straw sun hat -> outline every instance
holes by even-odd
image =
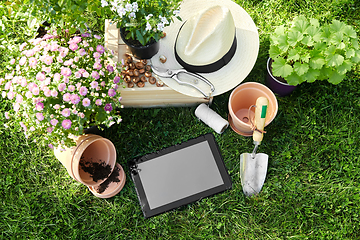
[[[219,95],[232,89],[242,82],[251,71],[256,61],[259,48],[259,38],[256,26],[251,18],[244,9],[230,0],[185,0],[181,3],[180,10],[180,16],[182,21],[177,20],[169,26],[164,29],[166,37],[160,40],[160,50],[151,60],[155,67],[166,69],[180,69],[184,68],[190,71],[199,73],[213,84],[215,89],[211,96]],[[194,88],[184,85],[179,84],[171,78],[159,78],[169,87],[185,95],[196,97],[204,97],[201,93]],[[187,82],[191,82],[194,80],[183,74],[179,76],[180,80]],[[198,86],[205,91],[208,86],[200,81]],[[164,63],[160,62],[160,56],[165,56],[168,60]]]

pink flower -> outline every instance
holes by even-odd
[[[71,73],[71,69],[67,67],[63,67],[61,70],[61,75],[68,77],[70,76],[72,72]]]
[[[58,90],[61,92],[65,90],[66,88],[66,84],[64,83],[60,83],[58,87]]]
[[[51,96],[51,92],[49,88],[48,87],[44,87],[43,90],[44,94],[46,97],[50,97]]]
[[[46,65],[51,65],[53,61],[53,58],[50,56],[46,56],[43,61]]]
[[[119,97],[118,101],[121,102],[122,98],[123,97]]]
[[[34,95],[38,95],[40,91],[39,87],[37,86],[36,86],[32,88],[32,94]]]
[[[71,120],[67,119],[66,119],[62,121],[62,127],[65,129],[70,129],[71,128],[71,124],[72,124]]]
[[[36,76],[36,79],[40,81],[44,81],[46,77],[46,75],[42,72],[38,72]]]
[[[76,71],[78,72],[74,72],[76,73],[74,74],[76,78],[81,78],[81,76],[82,76],[80,72]]]
[[[56,90],[52,90],[51,93],[52,98],[53,97],[57,97],[58,93]]]
[[[70,98],[71,102],[75,105],[75,104],[79,103],[80,99],[80,97],[76,94],[72,94]]]
[[[23,51],[24,47],[28,44],[25,42],[21,44],[19,48],[20,51]]]
[[[60,81],[61,75],[59,73],[55,73],[53,77],[53,80],[56,81]]]
[[[87,94],[88,90],[85,86],[81,86],[83,87],[80,87],[79,93],[81,94],[79,95],[85,96]]]
[[[103,87],[105,87],[106,84],[105,81],[103,81],[99,84]]]
[[[70,113],[70,109],[68,108],[66,108],[62,110],[61,113],[64,117],[69,117],[71,112]]]
[[[59,104],[55,104],[53,108],[57,110],[59,110],[61,106]]]
[[[54,130],[53,129],[52,127],[48,127],[47,130],[48,133],[50,133]]]
[[[20,108],[20,104],[18,103],[14,103],[13,108],[15,112],[18,112]]]
[[[112,107],[111,103],[109,103],[105,105],[104,110],[106,111],[111,112],[113,108]]]
[[[90,99],[88,98],[84,98],[82,102],[84,107],[86,107],[90,106]]]
[[[42,113],[37,113],[35,114],[37,119],[40,121],[44,120],[44,117]]]
[[[93,57],[97,59],[101,57],[101,54],[98,52],[94,52],[93,55]]]
[[[98,45],[96,48],[96,51],[100,53],[101,54],[103,54],[105,51],[104,47],[102,45]]]
[[[78,116],[82,118],[86,117],[85,116],[85,114],[81,112],[82,113],[78,113]]]
[[[116,95],[116,91],[113,89],[109,89],[108,92],[109,97],[114,97]]]
[[[81,42],[82,38],[78,36],[74,36],[76,37],[72,37],[74,38],[71,40],[73,43],[77,43]]]
[[[15,96],[15,93],[11,91],[10,90],[7,94],[8,99],[12,100]]]
[[[32,56],[29,60],[29,66],[31,67],[35,67],[37,63],[37,59],[33,57]]]
[[[5,117],[6,119],[10,119],[10,117],[9,112],[5,112]]]
[[[56,126],[58,122],[58,120],[56,119],[52,119],[51,118],[50,123],[52,126]]]
[[[32,93],[29,91],[28,90],[25,94],[25,95],[28,99],[32,98]]]
[[[93,71],[91,74],[92,77],[97,80],[98,79],[100,78],[99,73],[97,71]]]
[[[53,144],[48,144],[48,146],[50,149],[54,149],[54,148]]]
[[[21,57],[21,59],[19,61],[19,65],[22,66],[26,63],[26,59],[27,60],[25,56]]]
[[[63,95],[63,99],[65,102],[69,102],[71,99],[71,94],[70,93],[66,93]]]
[[[96,89],[98,86],[98,82],[96,81],[92,81],[90,84],[91,88]]]
[[[42,111],[44,108],[44,104],[42,102],[38,102],[35,106],[36,110],[38,111]]]
[[[88,78],[89,76],[89,74],[86,70],[82,75],[83,77]]]
[[[94,39],[95,38],[100,40],[101,38],[102,37],[98,35],[94,35]]]
[[[73,51],[76,51],[78,49],[78,45],[75,43],[73,43],[69,45],[69,49]]]
[[[22,95],[18,95],[20,94],[16,95],[16,101],[17,103],[21,103],[23,100],[23,99]]]
[[[12,65],[15,64],[15,59],[13,57],[10,61],[11,66]]]
[[[74,61],[77,62],[80,60],[78,56],[76,56],[75,58],[74,56]]]
[[[109,65],[106,66],[108,67],[106,67],[109,72],[113,72],[114,70],[113,66]]]
[[[85,32],[84,34],[83,32],[81,36],[84,37],[90,37],[92,35],[89,33]]]
[[[63,63],[65,66],[69,66],[73,64],[73,59],[69,59],[71,60],[68,60]]]
[[[96,105],[101,106],[102,104],[102,100],[101,99],[97,99],[95,102]]]
[[[50,47],[50,50],[53,51],[57,51],[59,49],[59,45],[56,43],[52,43]]]
[[[72,92],[75,90],[75,86],[73,85],[69,85],[68,88],[69,91]]]
[[[82,48],[79,50],[80,57],[81,56],[83,56],[87,54],[86,50]]]
[[[34,50],[30,49],[31,50],[26,51],[25,55],[28,57],[30,57],[34,55],[35,54]]]
[[[95,62],[93,66],[94,69],[100,70],[102,67],[103,66],[99,63],[101,62]]]
[[[116,76],[113,81],[115,84],[119,83],[120,81],[120,77],[118,76]]]

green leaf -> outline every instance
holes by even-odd
[[[323,40],[323,41],[328,42],[332,34],[332,32],[331,32],[329,27],[323,27],[323,30],[321,36]]]
[[[351,58],[351,62],[352,61],[356,63],[360,62],[360,50],[356,50],[355,52],[355,56]]]
[[[284,78],[290,75],[293,71],[293,70],[292,66],[286,63],[285,59],[278,57],[279,58],[275,58],[273,63],[272,64],[273,72],[274,76],[282,77]]]
[[[336,50],[337,50],[335,46],[331,46],[327,48],[324,53],[328,56],[331,56],[336,54]]]
[[[352,63],[351,61],[347,59],[348,60],[344,60],[343,64],[338,67],[337,68],[338,73],[343,75],[347,73],[346,72],[350,71],[352,67]]]
[[[139,42],[143,45],[145,45],[146,44],[144,39],[143,36],[139,30],[136,30],[136,36],[138,41],[139,39]]]
[[[313,40],[317,42],[321,41],[321,33],[320,29],[314,26],[311,26],[307,28],[306,33],[313,38]]]
[[[288,39],[287,41],[289,45],[294,46],[304,38],[303,34],[299,32],[293,32],[293,31],[288,33]]]
[[[329,82],[333,84],[338,84],[344,79],[345,75],[343,75],[335,71],[334,71],[329,78],[328,81]]]
[[[293,60],[294,62],[299,60],[300,58],[300,56],[297,50],[295,49],[291,49],[289,52],[288,56],[288,60]]]
[[[304,82],[304,78],[301,77],[294,72],[293,73],[286,77],[285,79],[289,85],[291,85],[295,86],[303,82]]]
[[[325,63],[326,63],[324,58],[318,57],[314,57],[310,59],[310,63],[309,63],[311,68],[316,69],[321,69]]]
[[[276,27],[274,32],[276,36],[277,35],[284,35],[285,33],[285,26],[283,25],[279,25],[281,26]]]
[[[310,23],[313,27],[318,28],[320,25],[318,20],[313,18],[311,18],[310,21]]]
[[[342,44],[343,38],[343,33],[341,32],[335,32],[337,33],[332,34],[329,39],[329,41],[330,43],[335,45],[336,46],[340,44],[341,42]]]
[[[331,28],[332,32],[337,33],[341,32],[342,34],[345,30],[345,26],[347,26],[343,23],[337,20],[333,20],[331,24],[330,25],[330,30]]]
[[[309,25],[304,16],[299,16],[294,19],[294,24],[293,29],[301,33],[305,33],[307,28]]]
[[[359,44],[357,39],[352,39],[351,42],[352,45],[356,50],[359,49]]]
[[[320,74],[318,78],[320,80],[325,80],[329,78],[333,71],[333,69],[328,67],[325,67],[325,66],[321,69],[320,70]]]
[[[327,64],[327,65],[331,67],[336,66],[334,67],[339,66],[343,63],[344,60],[344,57],[338,54],[333,54],[335,55],[330,55],[326,58]]]
[[[314,41],[313,41],[311,36],[307,36],[303,38],[302,43],[305,45],[310,47],[314,45]]]
[[[348,49],[344,52],[346,52],[346,58],[350,58],[355,56],[355,50],[353,48],[349,48],[351,49]]]
[[[316,81],[318,77],[320,74],[320,70],[313,69],[309,69],[307,73],[302,76],[306,81],[310,83]]]
[[[307,63],[303,63],[297,62],[294,65],[294,71],[300,76],[301,76],[307,72],[309,68],[309,65]]]
[[[283,53],[282,52],[280,49],[278,49],[280,48],[274,45],[271,45],[269,51],[270,58],[274,59]]]
[[[309,63],[311,57],[309,52],[303,52],[301,53],[300,54],[300,60],[304,62]]]
[[[355,39],[357,38],[357,34],[355,30],[353,29],[354,28],[348,25],[346,25],[344,29],[344,33],[349,37]]]

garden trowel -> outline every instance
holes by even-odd
[[[268,155],[263,153],[256,153],[257,149],[261,142],[263,138],[263,131],[265,124],[265,120],[268,106],[269,102],[266,97],[259,97],[256,102],[255,109],[255,120],[254,124],[255,128],[253,132],[253,140],[255,145],[252,153],[245,153],[241,154],[240,159],[240,175],[243,191],[246,196],[251,196],[257,194],[261,191],[263,185],[266,177],[268,162]]]

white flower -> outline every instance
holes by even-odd
[[[120,18],[121,17],[122,18],[126,13],[126,9],[122,7],[121,7],[117,9],[117,12]]]
[[[176,17],[177,16],[180,14],[180,10],[174,10],[173,13]]]
[[[137,12],[138,10],[138,6],[137,2],[134,2],[132,5],[132,10],[133,12]]]
[[[152,27],[148,21],[146,24],[146,29],[144,30],[149,31],[153,28]]]
[[[103,7],[108,6],[108,2],[104,0],[101,0],[101,6]]]
[[[144,18],[146,18],[146,20],[149,20],[153,15],[154,14],[150,14]]]
[[[125,5],[126,12],[127,11],[128,12],[132,12],[132,4],[128,3]]]
[[[131,12],[129,15],[129,18],[133,18],[133,20],[136,16],[135,12]]]
[[[159,31],[163,31],[164,27],[164,23],[160,22],[162,23],[158,23],[157,26],[157,30]]]

